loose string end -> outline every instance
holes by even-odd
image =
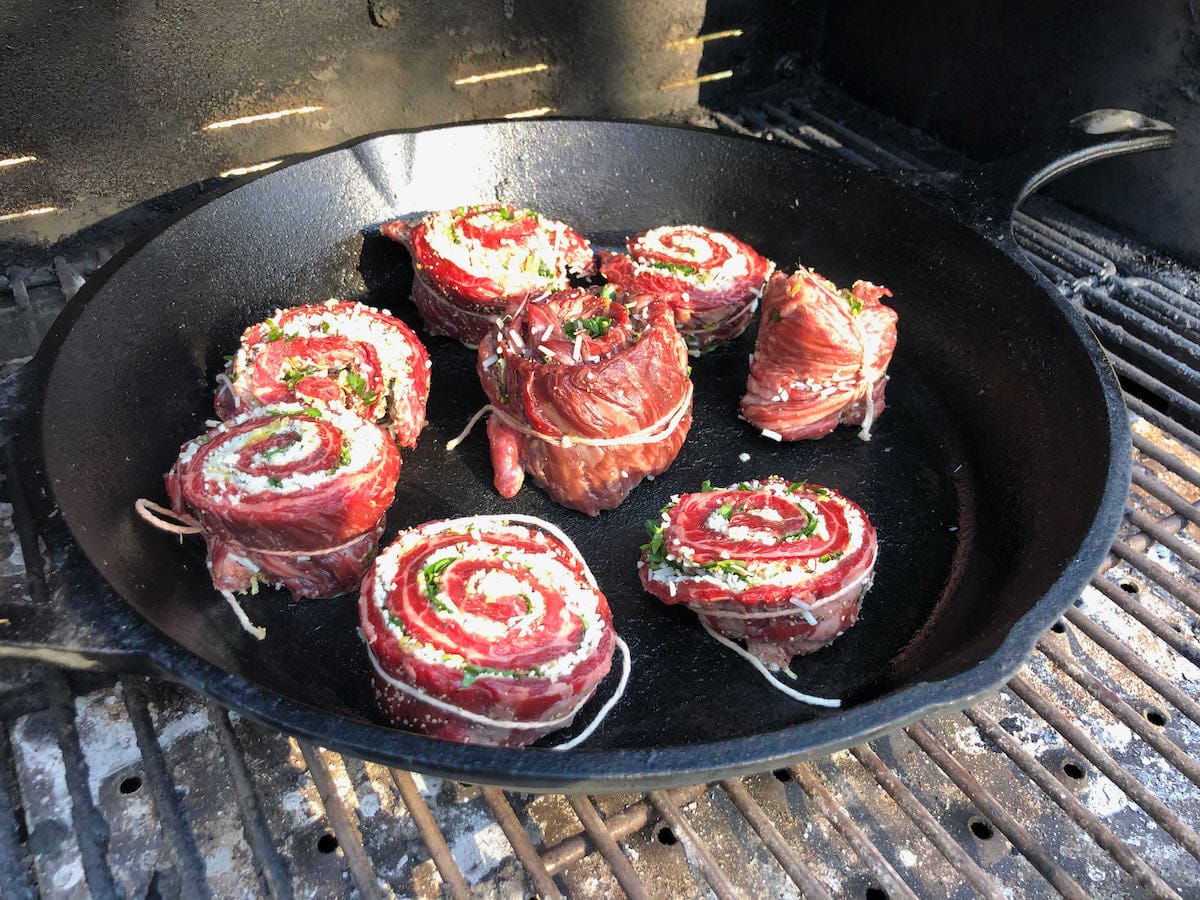
[[[160,530],[176,534],[180,536],[200,533],[204,530],[197,519],[184,513],[180,513],[144,498],[139,498],[134,503],[135,509],[141,518],[154,527]]]
[[[833,698],[824,698],[806,694],[795,690],[780,683],[766,667],[760,659],[730,639],[718,633],[701,618],[701,624],[712,638],[744,658],[754,666],[772,687],[793,699],[812,705],[830,708],[841,708],[841,700]]]
[[[455,437],[446,443],[445,449],[448,453],[455,449],[467,438],[478,422],[483,416],[491,412],[495,412],[495,407],[490,404],[486,404],[471,417],[462,431]]]
[[[242,628],[257,640],[264,640],[266,636],[266,628],[254,625],[232,591],[224,590],[220,592],[234,612]]]
[[[619,635],[615,635],[615,642],[622,654],[622,673],[615,692],[605,703],[596,716],[582,732],[574,738],[549,748],[558,751],[564,751],[574,748],[591,736],[604,720],[622,697],[627,686],[631,671],[631,655],[627,644]]]

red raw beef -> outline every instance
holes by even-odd
[[[896,312],[879,301],[892,293],[888,289],[860,280],[850,290],[840,290],[811,270],[801,269],[788,277],[776,272],[764,293],[761,321],[741,411],[745,418],[765,433],[788,441],[818,438],[830,433],[840,424],[861,425],[860,436],[869,441],[871,425],[883,411],[887,369],[896,345]]]
[[[451,336],[474,348],[505,310],[521,301],[567,287],[569,274],[589,276],[595,273],[595,260],[589,243],[569,227],[530,210],[503,204],[489,204],[432,213],[414,224],[398,220],[383,224],[382,233],[408,247],[414,262],[412,297],[430,334]]]
[[[786,670],[793,656],[813,652],[828,644],[857,621],[863,594],[871,587],[877,550],[876,533],[860,507],[831,489],[774,478],[678,496],[664,509],[659,520],[646,523],[652,539],[644,548],[638,572],[644,588],[666,604],[683,604],[698,613],[707,626],[727,637],[746,641],[748,650],[770,667]]]
[[[690,426],[692,394],[686,348],[674,325],[669,305],[662,298],[640,298],[626,306],[611,296],[613,289],[567,289],[516,309],[510,320],[491,330],[480,344],[478,370],[493,411],[488,426],[495,486],[504,498],[517,494],[527,472],[561,505],[593,515],[617,506],[644,477],[663,473],[675,459]]]
[[[326,406],[340,405],[389,430],[401,447],[415,447],[424,423],[429,387],[430,359],[424,346],[408,326],[385,312],[353,302],[330,300],[325,303],[278,310],[272,318],[249,327],[243,334],[238,352],[228,361],[216,394],[215,409],[223,420],[253,409],[290,401]]]
[[[173,511],[198,523],[207,544],[210,573],[217,590],[238,592],[255,589],[260,582],[288,587],[297,599],[333,597],[356,588],[375,552],[400,471],[400,452],[384,430],[349,413],[305,407],[294,403],[241,414],[184,445],[165,482]]]
[[[698,355],[724,341],[740,335],[749,323],[775,264],[732,235],[692,225],[659,227],[639,234],[627,240],[628,255],[606,251],[599,252],[601,270],[609,282],[629,292],[665,295],[671,299],[677,325],[692,355]]]
[[[568,725],[610,669],[615,637],[609,605],[580,557],[554,534],[529,524],[546,525],[530,518],[511,522],[501,517],[483,516],[430,523],[403,532],[381,553],[362,582],[359,620],[375,672],[375,687],[381,710],[395,726],[458,742],[510,746],[522,745]]]

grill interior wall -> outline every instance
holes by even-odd
[[[1200,140],[1199,27],[1191,7],[1116,0],[1099,6],[1070,0],[976,5],[967,12],[924,0],[916,5],[818,0],[668,0],[653,5],[610,0],[565,8],[548,0],[509,0],[480,7],[399,0],[364,0],[349,4],[129,4],[103,16],[62,0],[0,8],[0,84],[7,116],[0,146],[0,225],[0,239],[27,244],[22,260],[33,260],[44,243],[201,180],[309,153],[376,131],[513,115],[673,118],[697,107],[731,111],[759,91],[792,97],[830,85],[978,160],[1011,151],[1090,108],[1124,106],[1172,122],[1180,130],[1179,150],[1173,156],[1090,167],[1050,187],[1051,192],[1127,234],[1193,264],[1200,263],[1200,206],[1192,166]]]

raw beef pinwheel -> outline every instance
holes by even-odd
[[[274,316],[245,330],[239,350],[229,360],[219,380],[215,406],[219,418],[227,419],[252,409],[295,400],[314,405],[341,405],[389,430],[401,446],[414,447],[425,420],[430,363],[426,349],[409,327],[388,313],[354,302],[331,300],[323,304],[300,306],[276,311]]]
[[[644,546],[638,572],[644,588],[666,604],[683,604],[699,614],[702,624],[723,643],[746,655],[731,639],[745,640],[749,656],[769,669],[787,671],[793,656],[814,652],[834,640],[857,621],[862,597],[871,586],[878,547],[875,531],[860,507],[832,490],[804,483],[791,483],[775,477],[721,488],[677,496],[663,509],[659,520],[646,522],[651,540]]]
[[[555,527],[532,517],[480,516],[427,523],[401,533],[376,559],[360,590],[360,622],[374,674],[380,709],[395,726],[459,742],[517,746],[569,725],[609,670],[616,637],[606,599],[572,543]],[[618,700],[628,673],[628,652],[622,644],[626,665],[621,685],[589,729],[574,740],[581,741]]]
[[[627,241],[628,255],[604,251],[600,251],[601,269],[608,281],[630,291],[663,294],[671,298],[678,327],[692,355],[699,355],[722,341],[738,336],[749,324],[774,264],[732,235],[692,225],[658,227],[634,236]]]
[[[510,499],[521,489],[527,471],[558,503],[591,515],[616,507],[645,476],[663,473],[675,459],[690,426],[692,394],[685,344],[675,329],[667,302],[655,297],[626,306],[614,300],[612,287],[566,290],[524,305],[492,329],[479,346],[478,372],[490,402],[477,416],[490,411],[488,429],[495,486],[501,495]]]
[[[400,453],[386,431],[348,412],[286,404],[241,414],[183,445],[177,460],[165,477],[170,511],[141,499],[137,508],[152,524],[179,533],[200,533],[205,539],[213,584],[232,604],[234,592],[256,591],[261,583],[289,588],[297,599],[332,597],[355,589],[374,555],[400,471]]]
[[[786,441],[824,437],[840,424],[861,425],[859,437],[869,441],[872,423],[883,412],[887,371],[896,343],[897,312],[879,302],[882,296],[891,296],[889,289],[859,280],[850,290],[840,289],[811,270],[802,269],[787,277],[777,273],[770,281],[763,298],[763,311],[745,394],[740,402],[743,415],[767,437]]]
[[[455,338],[470,346],[476,346],[500,315],[518,302],[568,287],[568,273],[585,277],[595,273],[595,259],[587,241],[565,224],[510,205],[491,204],[466,207],[432,213],[413,225],[399,220],[382,225],[383,234],[405,245],[412,255],[415,269],[412,297],[429,332]]]

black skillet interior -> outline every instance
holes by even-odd
[[[208,580],[199,539],[179,542],[146,526],[132,512],[136,497],[163,498],[162,478],[183,441],[205,430],[214,377],[244,328],[279,307],[341,295],[388,308],[417,326],[407,295],[412,270],[404,250],[377,234],[383,220],[466,203],[502,199],[538,209],[613,247],[631,233],[663,223],[698,223],[735,233],[788,270],[801,261],[844,285],[860,277],[890,286],[901,323],[885,411],[868,444],[847,428],[819,441],[783,445],[763,438],[736,417],[752,334],[694,362],[696,413],[690,436],[670,472],[638,487],[620,508],[593,519],[558,507],[532,484],[511,502],[495,495],[482,427],[451,454],[443,446],[483,402],[471,351],[445,339],[425,337],[434,361],[429,421],[418,450],[406,454],[388,531],[442,516],[517,511],[555,521],[575,539],[600,581],[633,654],[634,673],[626,696],[587,746],[637,752],[644,775],[653,775],[657,763],[707,773],[710,761],[655,753],[725,741],[720,759],[744,764],[813,750],[808,728],[826,749],[944,704],[960,703],[998,684],[1074,596],[1112,534],[1113,395],[1099,353],[1067,309],[989,242],[906,188],[763,143],[687,130],[623,123],[546,121],[486,124],[378,137],[264,176],[198,208],[150,241],[65,314],[52,335],[41,423],[47,478],[76,539],[116,592],[171,640],[256,689],[329,715],[327,743],[337,747],[339,723],[378,723],[352,597],[297,604],[270,590],[246,601],[247,612],[269,635],[258,643],[242,632]],[[676,492],[772,474],[833,486],[864,506],[881,536],[877,578],[858,625],[828,648],[795,661],[796,685],[807,692],[844,698],[853,714],[809,708],[773,692],[741,661],[708,639],[688,612],[664,607],[640,592],[634,568],[644,524]],[[454,767],[440,743],[376,729],[360,752],[436,771]],[[520,768],[513,751],[485,750],[472,775]],[[604,770],[572,773],[573,778],[604,778]]]

